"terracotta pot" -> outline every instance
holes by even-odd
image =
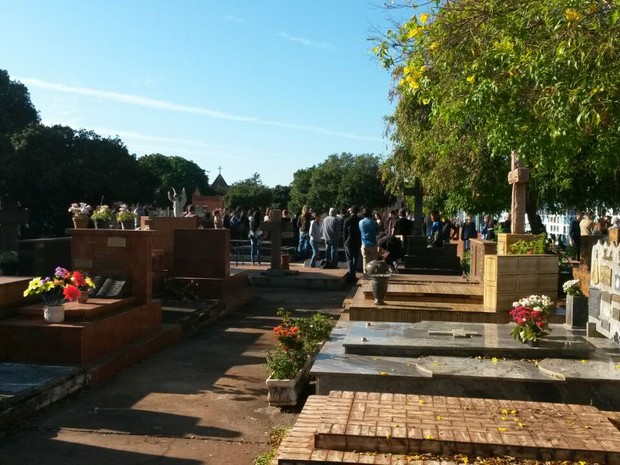
[[[73,220],[74,226],[76,229],[79,228],[88,228],[89,221],[89,217],[74,217]]]
[[[89,294],[87,290],[81,290],[80,293],[79,297],[77,298],[77,302],[80,303],[87,303],[88,301]]]

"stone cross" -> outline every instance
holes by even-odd
[[[281,255],[282,233],[289,229],[292,231],[292,223],[289,221],[282,221],[280,209],[271,209],[269,220],[261,224],[260,228],[264,231],[270,232],[271,248],[271,270],[281,270]]]
[[[511,154],[511,170],[508,174],[508,183],[512,185],[511,220],[512,234],[525,234],[525,217],[526,195],[526,184],[529,179],[529,171],[519,159],[517,153],[513,150]]]

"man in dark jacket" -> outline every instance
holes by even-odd
[[[359,260],[361,248],[361,233],[359,227],[359,223],[360,219],[358,215],[360,209],[356,206],[352,206],[350,209],[350,215],[344,221],[342,229],[343,233],[343,239],[345,252],[348,268],[348,282],[355,283],[357,279],[356,274],[359,264]]]

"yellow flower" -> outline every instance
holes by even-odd
[[[579,20],[581,16],[576,10],[570,8],[565,10],[564,15],[566,19],[566,20],[570,22]]]
[[[471,75],[467,77],[466,80],[469,83],[473,83],[475,79],[475,76],[473,75]]]
[[[430,15],[426,13],[422,13],[424,14],[421,14],[419,19],[421,24],[426,24],[426,23],[430,17]]]
[[[495,364],[499,363],[498,362],[498,359],[495,357],[492,358],[492,363]]]
[[[414,38],[416,38],[422,34],[422,28],[421,28],[416,25],[415,25],[411,27],[408,33],[408,37],[409,39]]]

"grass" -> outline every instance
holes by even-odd
[[[286,428],[282,428],[278,427],[272,429],[269,436],[268,445],[270,446],[270,450],[262,453],[254,460],[254,465],[271,465],[275,458],[277,454],[277,450],[282,441],[287,435],[289,430]]]

